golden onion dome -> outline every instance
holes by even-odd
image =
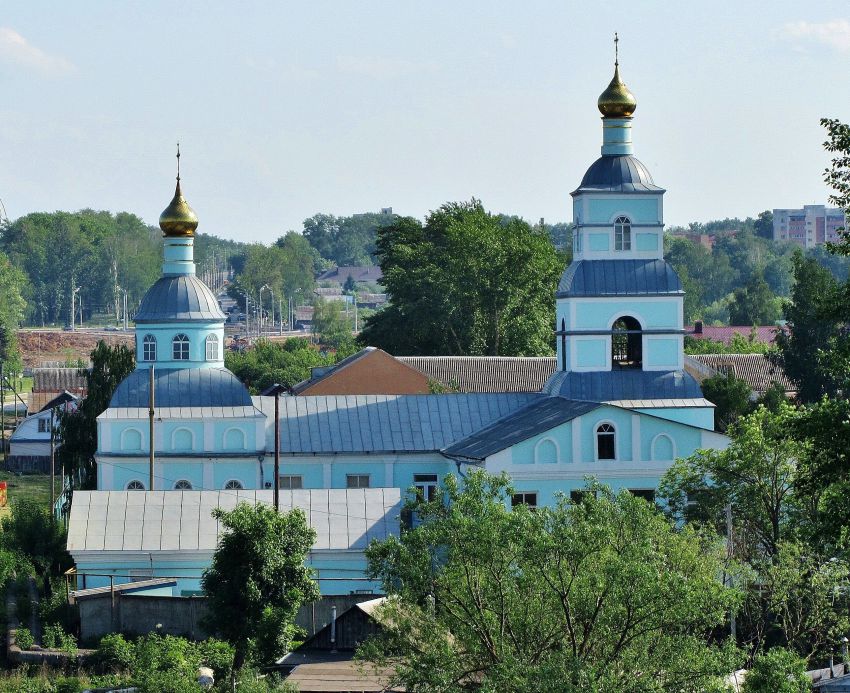
[[[618,64],[615,63],[615,71],[612,79],[608,86],[599,97],[598,102],[598,107],[603,116],[607,118],[620,118],[631,117],[636,109],[636,99],[620,78]]]
[[[199,223],[198,217],[182,195],[179,177],[178,177],[175,194],[171,202],[159,217],[159,225],[165,237],[182,237],[193,236]]]

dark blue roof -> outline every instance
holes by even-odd
[[[229,370],[220,368],[155,369],[155,407],[192,407],[253,406],[249,391]],[[136,370],[121,382],[113,394],[109,407],[147,408],[149,403],[149,371],[145,367]]]
[[[665,260],[580,260],[572,262],[564,272],[558,286],[557,297],[582,296],[668,295],[684,293],[678,276],[675,271]]]
[[[652,177],[647,168],[635,157],[628,155],[621,156],[602,156],[591,165],[585,174],[578,189],[572,192],[572,196],[584,192],[664,192],[664,189],[654,184]]]
[[[187,320],[224,321],[226,317],[221,310],[215,297],[205,283],[193,275],[162,276],[146,293],[134,318],[136,323],[178,322]]]
[[[545,397],[453,443],[442,451],[445,456],[477,460],[482,460],[493,454],[578,417],[598,407],[598,403],[582,401],[572,401],[559,397]]]
[[[551,377],[544,389],[547,393],[569,399],[599,402],[626,400],[677,399],[702,399],[703,395],[700,386],[691,375],[683,371],[649,371],[624,369],[598,372],[571,372],[559,371]]]

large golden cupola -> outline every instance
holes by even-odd
[[[178,144],[177,157],[177,181],[175,193],[173,199],[159,217],[159,225],[165,237],[193,237],[199,223],[197,215],[183,196],[180,184],[180,171],[179,167],[180,157],[179,145]]]
[[[612,79],[608,86],[598,98],[598,109],[605,118],[624,118],[631,117],[636,109],[636,99],[623,82],[619,74],[618,57],[618,38],[615,33],[615,71]]]

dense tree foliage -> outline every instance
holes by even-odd
[[[600,487],[577,505],[562,499],[552,508],[507,507],[512,494],[507,479],[473,472],[460,485],[448,476],[442,498],[429,503],[419,499],[412,505],[419,522],[415,528],[366,550],[371,574],[381,580],[390,598],[382,613],[384,634],[366,644],[360,655],[394,670],[394,681],[416,691],[710,691],[721,674],[734,669],[734,651],[711,638],[710,631],[724,622],[726,611],[736,603],[736,591],[724,587],[717,578],[722,569],[718,547],[687,529],[679,531],[649,504],[625,491],[616,496]]]
[[[326,214],[317,214],[303,222],[303,235],[322,258],[337,266],[357,266],[374,264],[376,249],[376,238],[379,230],[394,223],[398,217],[391,214],[363,213],[345,217],[337,217]]]
[[[157,228],[148,226],[135,215],[123,212],[114,215],[105,211],[83,210],[78,212],[32,213],[0,227],[0,249],[7,255],[13,266],[22,270],[28,278],[23,293],[27,303],[27,320],[34,325],[70,323],[71,293],[74,287],[80,287],[75,306],[85,318],[96,312],[117,314],[121,299],[119,287],[127,292],[130,313],[160,273],[162,260],[161,233]],[[232,250],[238,245],[200,234],[196,239],[196,261],[202,264],[213,252],[228,248]]]
[[[109,346],[101,340],[91,354],[92,368],[85,371],[87,386],[87,394],[76,411],[69,411],[61,414],[59,435],[63,443],[56,452],[65,474],[74,483],[78,483],[84,488],[94,487],[96,476],[94,455],[97,449],[97,418],[108,406],[115,389],[135,369],[135,355],[132,349],[123,344]]]
[[[17,267],[12,265],[7,256],[0,252],[0,358],[7,372],[19,372],[22,366],[18,345],[16,331],[23,320],[26,304],[22,294],[27,290],[26,275]]]
[[[780,305],[761,273],[753,273],[745,285],[734,290],[729,307],[730,323],[734,325],[750,325],[757,326],[774,324],[780,318]]]
[[[270,386],[277,383],[289,388],[310,377],[311,368],[332,365],[335,361],[334,356],[325,354],[305,339],[293,338],[280,343],[260,339],[251,347],[242,352],[226,352],[225,357],[225,365],[231,371],[248,387],[252,394],[258,394]]]
[[[232,510],[214,509],[213,516],[224,528],[210,566],[203,574],[202,585],[209,607],[208,627],[234,646],[233,670],[238,672],[249,658],[263,665],[273,662],[286,652],[295,634],[294,618],[301,603],[313,601],[319,597],[319,590],[304,562],[317,536],[299,508],[282,514],[268,505],[240,503]]]
[[[545,355],[553,352],[554,292],[564,265],[544,231],[516,218],[504,218],[487,213],[478,200],[465,203],[448,203],[429,215],[424,224],[413,218],[401,218],[378,232],[377,251],[391,305],[368,319],[361,335],[362,343],[377,346],[397,355]]]

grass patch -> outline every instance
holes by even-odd
[[[46,507],[50,504],[50,476],[41,474],[25,475],[19,475],[4,471],[0,471],[0,481],[6,481],[8,503],[6,507],[0,509],[0,516],[8,513],[11,504],[20,499],[28,499]],[[56,480],[57,494],[61,489],[61,478],[58,474]]]

